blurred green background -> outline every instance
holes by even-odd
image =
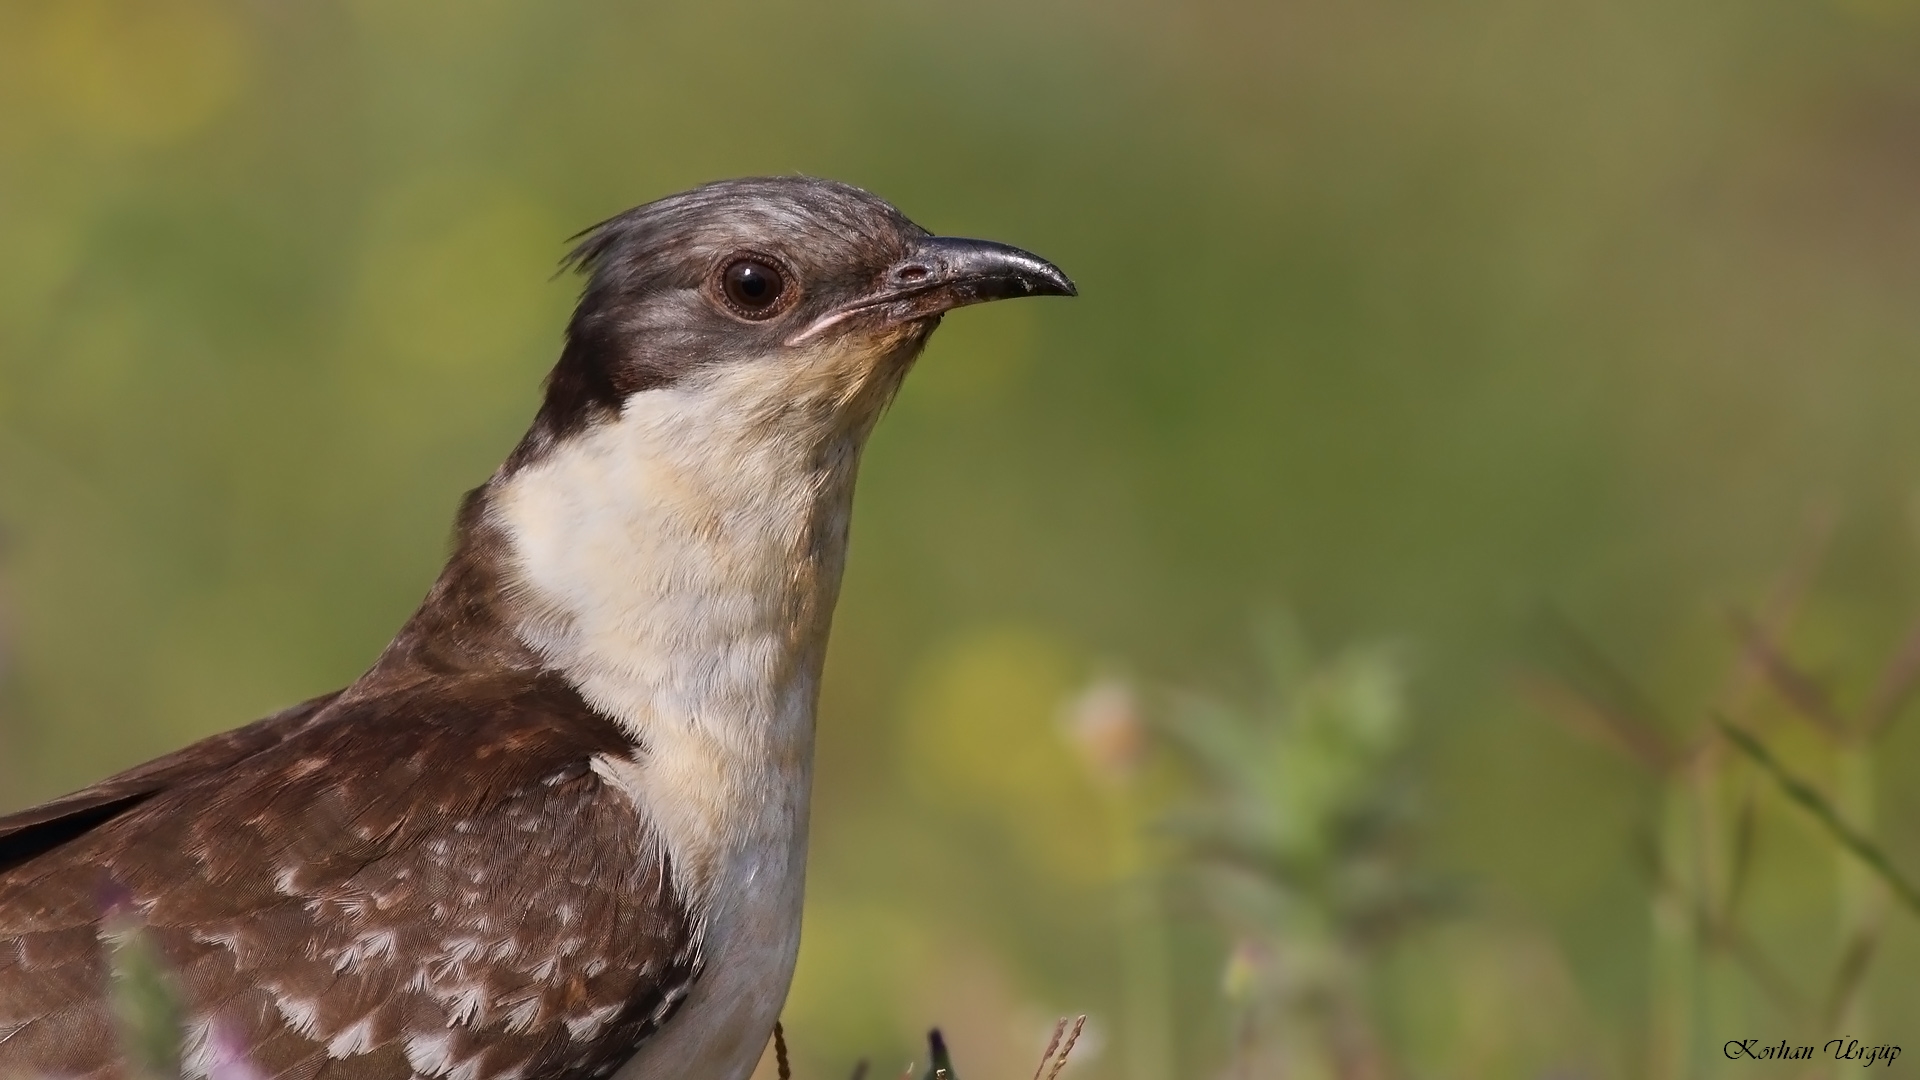
[[[969,1080],[1026,1075],[1056,1014],[1093,1014],[1072,1072],[1090,1076],[1599,1077],[1752,1075],[1720,1052],[1726,1039],[1920,1041],[1920,933],[1764,776],[1715,749],[1664,772],[1565,722],[1568,639],[1589,639],[1656,705],[1644,719],[1674,744],[1701,737],[1715,707],[1760,730],[1783,760],[1920,872],[1920,734],[1896,721],[1873,742],[1798,722],[1725,615],[1750,609],[1841,709],[1860,709],[1920,605],[1920,8],[1911,0],[1419,4],[1395,0],[675,5],[489,0],[0,0],[0,810],[26,804],[354,678],[416,602],[436,571],[457,497],[488,474],[529,420],[575,286],[551,276],[569,233],[631,205],[719,176],[802,171],[866,185],[933,230],[1014,241],[1059,262],[1082,286],[1079,301],[996,305],[951,318],[870,447],[824,702],[806,944],[787,1020],[802,1080],[839,1076],[863,1053],[887,1076],[942,1022]],[[1228,702],[1245,738],[1285,721],[1262,630],[1284,612],[1322,649],[1297,679],[1379,681],[1395,749],[1354,751],[1365,798],[1400,806],[1391,875],[1435,881],[1449,898],[1382,943],[1335,935],[1352,1021],[1262,991],[1315,934],[1280,916],[1220,916],[1194,854],[1166,825],[1227,779],[1178,767],[1156,740],[1115,776],[1063,707],[1098,679],[1125,679],[1113,732],[1176,715],[1177,687]],[[1726,909],[1736,862],[1749,960],[1694,917],[1652,851]],[[1396,644],[1375,674],[1341,674],[1348,645]]]

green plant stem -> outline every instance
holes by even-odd
[[[1741,729],[1720,719],[1718,726],[1733,744],[1771,776],[1787,797],[1807,810],[1834,838],[1838,843],[1873,871],[1901,902],[1916,914],[1920,914],[1920,892],[1897,871],[1879,848],[1845,821],[1828,800],[1809,784],[1790,773],[1758,739]]]
[[[1836,1029],[1866,1037],[1868,1007],[1864,990],[1864,975],[1878,944],[1884,889],[1871,870],[1846,851],[1836,852],[1836,884],[1840,939],[1846,952],[1830,994],[1831,1021]],[[1836,813],[1841,819],[1860,823],[1863,831],[1872,827],[1874,796],[1871,760],[1864,743],[1854,741],[1842,744],[1836,751]]]
[[[1156,879],[1152,876],[1144,848],[1142,817],[1131,787],[1123,786],[1114,791],[1108,805],[1112,828],[1112,850],[1119,890],[1117,914],[1121,939],[1126,1015],[1128,1022],[1127,1076],[1132,1080],[1164,1080],[1172,1075],[1168,960],[1165,927]]]
[[[1665,783],[1658,845],[1661,871],[1651,898],[1652,947],[1648,1060],[1649,1080],[1683,1080],[1690,1075],[1690,1054],[1697,953],[1687,899],[1693,863],[1691,855],[1692,794],[1685,773],[1670,774]]]

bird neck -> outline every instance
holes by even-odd
[[[666,387],[633,396],[618,415],[561,443],[545,456],[496,482],[487,515],[504,539],[504,585],[514,607],[514,633],[549,666],[563,672],[589,702],[648,744],[674,729],[772,751],[810,741],[814,700],[841,576],[863,427],[791,422],[746,405],[738,394]]]
[[[451,674],[559,674],[595,710],[620,725],[635,743],[631,756],[594,764],[641,804],[694,893],[721,879],[741,851],[778,850],[794,867],[804,846],[818,688],[845,558],[855,477],[865,440],[925,337],[904,339],[876,365],[872,350],[791,357],[788,362],[723,364],[678,383],[631,394],[617,410],[510,460],[463,508],[455,555],[414,618],[350,695]]]
[[[487,484],[468,494],[456,525],[454,554],[424,602],[362,682],[388,686],[439,676],[533,670],[562,673],[594,706],[635,730],[661,723],[734,723],[693,706],[721,681],[768,688],[817,681],[843,568],[855,475],[865,439],[919,349],[921,338],[901,340],[884,363],[852,351],[825,351],[777,363],[738,364],[637,394],[557,439],[538,426]],[[763,700],[736,722],[751,724],[770,711]]]
[[[781,379],[777,368],[721,370],[698,382],[634,394],[617,414],[555,445],[543,456],[495,480],[486,518],[503,539],[503,590],[512,602],[514,635],[548,667],[561,672],[590,705],[622,726],[637,745],[632,760],[596,764],[643,805],[697,896],[724,877],[737,853],[778,850],[785,877],[804,849],[818,691],[831,619],[841,580],[859,454],[879,409],[853,408],[833,381]]]

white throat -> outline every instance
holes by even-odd
[[[859,451],[879,409],[867,396],[882,393],[869,354],[842,349],[807,356],[724,365],[631,397],[618,417],[576,435],[498,484],[491,507],[511,546],[510,581],[522,639],[568,677],[588,702],[621,724],[641,747],[633,762],[612,762],[613,774],[652,819],[688,898],[699,905],[726,874],[732,853],[778,847],[803,860],[816,702],[831,616],[841,579]]]
[[[509,587],[522,640],[568,677],[588,702],[622,725],[637,743],[633,756],[596,758],[594,770],[634,800],[669,857],[678,889],[698,920],[704,971],[680,1015],[621,1070],[621,1080],[741,1080],[753,1069],[785,999],[799,946],[817,694],[831,618],[842,574],[859,452],[912,354],[840,345],[707,370],[670,387],[634,394],[618,416],[552,447],[544,458],[498,479],[490,510],[510,545]]]

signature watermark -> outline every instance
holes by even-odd
[[[1793,1044],[1783,1039],[1773,1044],[1767,1044],[1758,1039],[1729,1040],[1723,1046],[1723,1055],[1730,1060],[1780,1061],[1793,1060],[1805,1061],[1827,1056],[1836,1061],[1852,1061],[1867,1067],[1880,1064],[1892,1065],[1903,1050],[1896,1044],[1863,1044],[1859,1040],[1836,1038],[1828,1041],[1816,1050],[1812,1044]]]

